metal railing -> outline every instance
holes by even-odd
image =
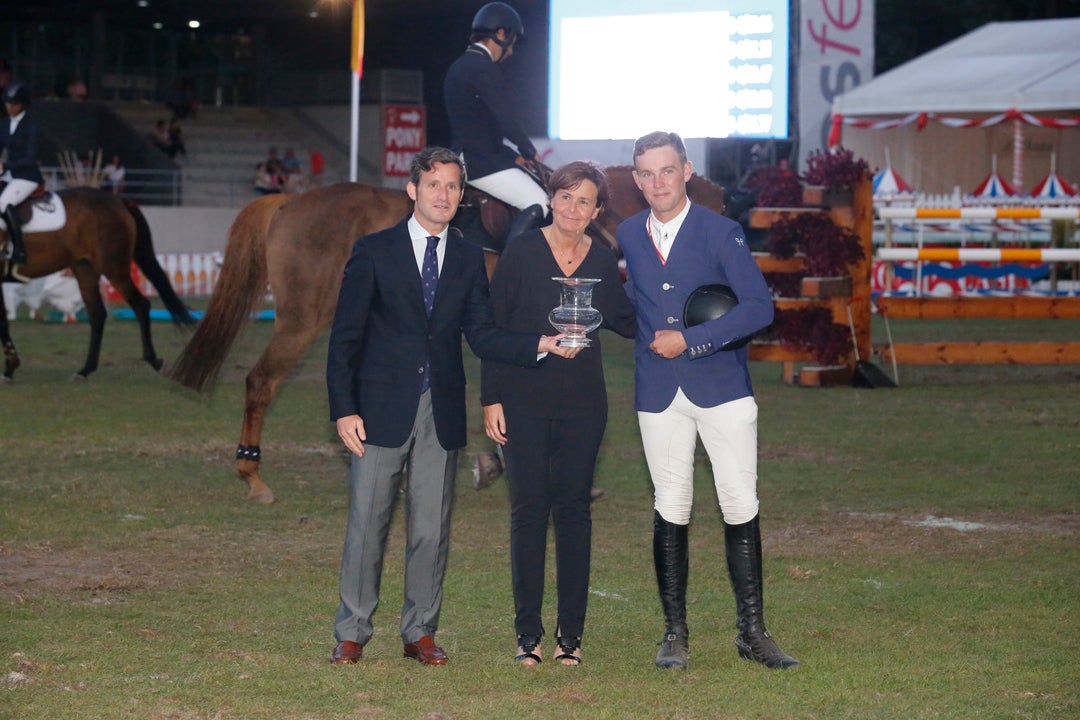
[[[146,205],[178,206],[183,204],[183,185],[180,170],[132,169],[126,169],[124,180],[116,192],[124,197]],[[96,176],[87,169],[72,172],[58,166],[43,166],[41,170],[45,178],[47,190],[57,190],[77,186],[104,187],[107,181]]]

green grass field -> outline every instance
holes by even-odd
[[[396,623],[402,588],[403,534],[399,516],[393,529],[375,635],[358,666],[330,666],[338,562],[346,507],[346,456],[325,414],[324,337],[287,384],[269,416],[263,442],[263,474],[280,501],[271,507],[250,505],[231,465],[242,412],[244,376],[270,335],[268,322],[250,326],[212,397],[198,398],[162,379],[139,361],[134,323],[109,322],[100,371],[84,384],[68,382],[85,353],[87,327],[19,321],[12,328],[24,361],[15,383],[0,390],[0,718],[138,718],[180,720],[415,718],[881,719],[1055,719],[1080,717],[1080,516],[1080,366],[902,368],[899,389],[807,389],[783,385],[778,364],[753,365],[758,400],[767,623],[783,648],[803,663],[795,672],[773,672],[739,659],[734,648],[734,604],[723,559],[723,533],[705,459],[698,465],[689,600],[692,660],[687,673],[659,671],[652,662],[663,627],[651,558],[651,495],[633,413],[631,345],[604,335],[611,412],[596,479],[607,495],[595,505],[592,588],[582,667],[564,667],[550,661],[554,646],[548,637],[541,667],[515,665],[505,482],[474,491],[468,454],[488,448],[479,421],[475,362],[471,363],[471,443],[461,462],[440,641],[452,658],[445,668],[428,668],[402,658]],[[895,339],[968,339],[977,325],[892,323]],[[1056,321],[1007,327],[1032,339],[1080,337],[1080,322]],[[185,338],[165,324],[154,324],[158,352],[175,358]],[[545,622],[554,628],[552,572]]]

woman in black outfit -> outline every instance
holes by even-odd
[[[518,640],[517,660],[528,666],[541,662],[540,642],[544,632],[541,616],[548,521],[550,516],[555,530],[558,599],[555,659],[566,665],[579,665],[589,582],[591,531],[590,492],[597,455],[606,425],[607,401],[599,339],[596,330],[589,334],[592,341],[571,363],[550,355],[538,367],[525,369],[486,360],[482,365],[481,397],[487,435],[504,448],[511,507],[511,562]],[[560,304],[560,287],[553,277],[600,278],[593,290],[592,305],[603,314],[602,326],[631,338],[636,330],[634,310],[624,292],[613,251],[585,235],[588,224],[599,214],[608,196],[606,179],[600,167],[578,160],[554,171],[548,184],[553,224],[520,235],[503,251],[491,283],[491,296],[498,326],[521,332],[549,332],[548,312]]]

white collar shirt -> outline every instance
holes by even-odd
[[[15,133],[17,127],[22,120],[25,116],[25,110],[18,114],[9,118],[9,134],[12,135]]]
[[[676,217],[665,223],[658,220],[651,211],[647,219],[647,231],[655,246],[660,257],[666,262],[676,237],[687,215],[692,202],[688,198],[685,206]]]
[[[427,239],[430,233],[422,227],[413,215],[409,218],[408,228],[418,269],[422,274],[424,258],[427,248]],[[440,274],[442,268],[445,255],[446,242],[448,231],[448,227],[442,230],[438,235],[440,239],[436,252]]]
[[[471,47],[477,47],[484,51],[488,56],[488,57],[494,61],[493,53],[485,44],[481,43],[472,43]]]

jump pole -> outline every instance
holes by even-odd
[[[934,219],[1024,219],[1035,220],[1039,219],[1054,220],[1080,219],[1080,207],[981,207],[939,208],[879,207],[876,212],[881,219],[929,220]]]

